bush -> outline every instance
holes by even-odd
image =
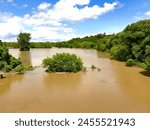
[[[16,72],[20,74],[23,74],[26,70],[26,68],[21,64],[17,66],[14,70]]]
[[[6,65],[3,69],[3,71],[8,72],[9,72],[13,69],[12,68],[10,65]]]
[[[4,61],[0,61],[0,70],[3,70],[4,68],[7,64],[8,63]]]
[[[117,60],[124,61],[127,59],[129,54],[128,55],[128,50],[126,46],[118,45],[116,45],[112,47],[110,51],[110,54],[112,58]]]
[[[97,67],[97,70],[100,71],[101,71],[101,69]]]
[[[10,60],[10,64],[12,67],[13,68],[14,68],[21,64],[21,63],[20,59],[16,59],[15,57],[11,57]]]
[[[149,71],[150,71],[150,57],[147,57],[145,60],[146,70]]]
[[[76,72],[81,71],[83,67],[83,63],[81,59],[74,54],[64,53],[58,53],[54,55],[53,54],[52,58],[47,58],[43,60],[43,67],[48,69],[45,70],[48,72]]]
[[[96,67],[97,66],[93,65],[92,64],[91,69],[96,69]]]
[[[126,63],[126,66],[131,66],[135,65],[135,63],[133,59],[128,59]]]
[[[34,68],[33,66],[29,66],[30,67],[26,68],[27,71],[31,71],[35,69]]]

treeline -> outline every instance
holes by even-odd
[[[74,38],[68,41],[60,42],[58,42],[52,45],[56,46],[54,47],[63,48],[61,47],[70,48],[78,48],[93,49],[97,49],[98,44],[102,39],[103,41],[104,36],[106,38],[107,36],[107,38],[111,36],[112,35],[107,35],[104,33],[102,34],[98,34],[94,36],[87,36],[83,38]]]
[[[141,66],[145,68],[150,71],[150,20],[142,20],[140,21],[127,26],[122,32],[116,34],[106,35],[105,33],[101,34],[98,34],[94,36],[87,36],[83,38],[74,38],[68,41],[58,42],[54,43],[50,42],[41,42],[33,43],[33,41],[30,45],[31,48],[49,48],[53,47],[64,48],[62,47],[69,48],[78,48],[95,49],[98,51],[103,51],[109,53],[112,58],[117,60],[124,61],[125,61],[127,66],[138,65],[136,66]],[[7,47],[19,48],[19,44],[17,43],[6,43]]]
[[[47,42],[31,42],[30,44],[30,48],[53,48],[51,47],[55,45],[52,45],[55,43]],[[9,48],[20,48],[20,46],[18,42],[4,42],[2,43],[7,44],[5,45]]]
[[[95,49],[99,51],[104,51],[110,54],[113,60],[114,59],[121,61],[125,61],[127,66],[137,65],[145,68],[149,71],[150,71],[150,20],[142,20],[140,21],[127,26],[123,31],[117,34],[107,35],[105,33],[103,34],[98,34],[98,35],[81,38],[75,38],[69,41],[65,42],[59,42],[55,44],[56,47],[60,47],[79,48],[90,48]]]

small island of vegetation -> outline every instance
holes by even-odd
[[[74,54],[66,53],[58,53],[54,55],[53,54],[52,58],[47,58],[43,60],[43,67],[47,69],[45,70],[48,72],[77,72],[82,70],[83,68],[83,63],[80,57],[78,57]]]

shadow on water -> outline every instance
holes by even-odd
[[[150,77],[150,71],[142,71],[139,73],[145,76]]]
[[[24,65],[24,66],[28,67],[32,65],[31,58],[31,52],[29,51],[20,51],[19,56],[20,57],[22,62]]]

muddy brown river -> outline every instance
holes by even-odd
[[[31,65],[36,66],[40,66],[44,58],[52,55],[59,52],[67,52],[76,54],[82,58],[85,66],[87,67],[87,72],[69,73],[55,73],[49,74],[45,72],[41,67],[37,67],[35,70],[27,72],[22,75],[9,75],[5,78],[0,80],[0,112],[150,112],[150,77],[146,76],[141,73],[144,69],[133,67],[126,67],[124,63],[112,60],[108,56],[103,53],[100,53],[94,50],[74,49],[61,49],[54,48],[50,49],[33,49],[28,52],[21,52],[17,49],[11,49],[9,50],[12,55],[16,57],[20,57],[24,65],[29,66]],[[93,70],[90,68],[92,64],[97,67],[101,68],[101,71]]]

